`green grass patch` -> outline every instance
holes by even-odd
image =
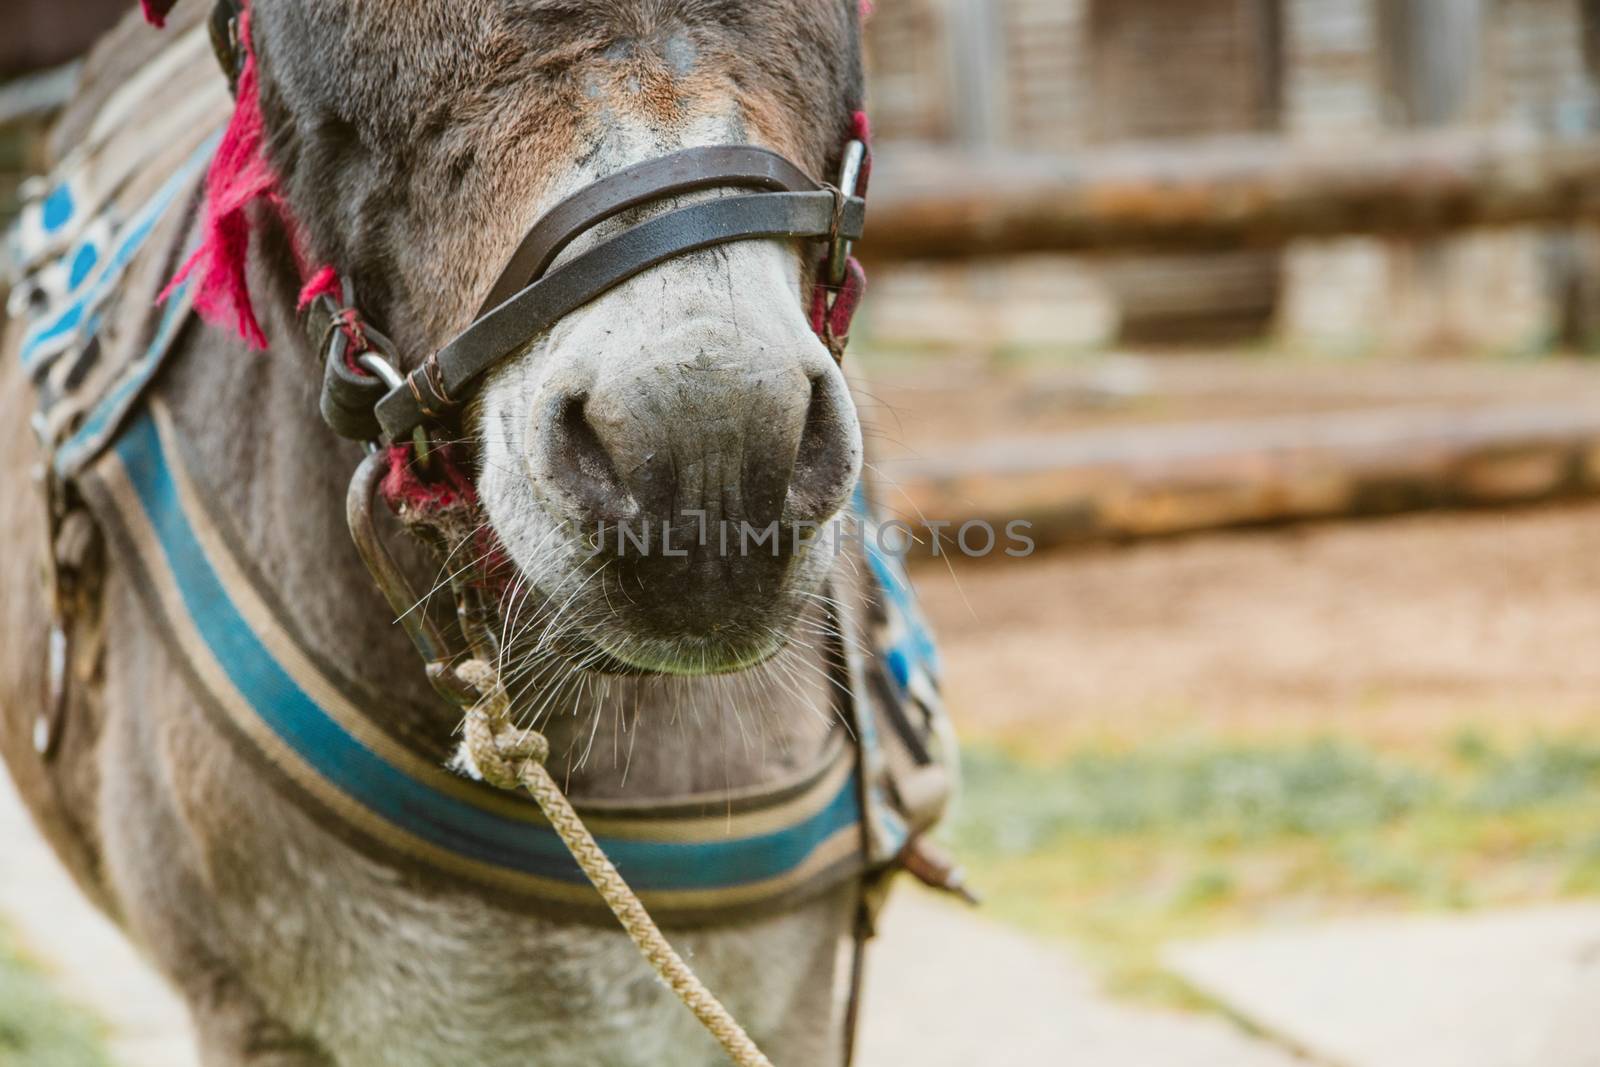
[[[966,788],[947,831],[998,916],[1045,934],[1073,939],[1104,969],[1112,990],[1172,1002],[1192,998],[1159,968],[1159,951],[1167,941],[1277,920],[1299,920],[1380,910],[1451,909],[1530,903],[1600,891],[1600,740],[1547,740],[1506,747],[1465,735],[1436,753],[1393,757],[1355,744],[1329,741],[1283,745],[1157,744],[1083,752],[1045,765],[989,747],[967,753]]]
[[[103,1047],[101,1029],[91,1017],[61,1001],[48,987],[38,971],[24,959],[4,929],[0,927],[0,1065],[7,1067],[111,1067]]]

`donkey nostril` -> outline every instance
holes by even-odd
[[[831,517],[848,498],[856,480],[859,448],[856,441],[853,415],[842,398],[842,388],[825,373],[811,379],[810,401],[796,457],[788,495],[788,514],[793,521],[821,522]]]
[[[559,490],[591,521],[618,522],[631,518],[637,507],[617,471],[610,454],[586,414],[587,395],[577,394],[564,399],[559,406],[549,438],[548,472]]]

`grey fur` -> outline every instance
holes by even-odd
[[[208,1067],[375,1067],[379,1065],[681,1065],[719,1063],[718,1053],[617,932],[555,923],[505,911],[437,873],[389,867],[353,849],[270,787],[203,715],[114,558],[83,643],[64,750],[46,767],[27,739],[45,682],[44,514],[20,460],[5,465],[0,662],[0,750],[37,819],[84,886],[187,997]],[[860,98],[853,0],[415,0],[256,0],[256,23],[275,162],[320,259],[346,268],[364,305],[413,354],[460,327],[522,230],[563,189],[640,152],[743,132],[824,173]],[[605,393],[618,424],[608,448],[650,447],[625,425],[644,402],[671,427],[706,419],[716,449],[670,435],[661,446],[701,456],[777,446],[748,427],[779,424],[792,439],[805,383],[837,376],[799,316],[807,265],[770,246],[673,265],[640,279],[499,374],[471,423],[486,456],[485,500],[519,564],[546,596],[563,595],[572,573],[540,550],[540,514],[562,504],[521,462],[538,454],[535,408],[565,381]],[[191,458],[305,639],[340,664],[435,758],[446,759],[457,723],[430,695],[415,658],[352,550],[342,517],[343,490],[359,453],[316,419],[316,373],[292,314],[295,283],[280,236],[264,231],[251,279],[274,350],[260,355],[216,329],[192,329],[158,390],[194,451]],[[821,749],[833,705],[808,605],[823,563],[791,567],[785,592],[746,612],[748,628],[791,631],[788,647],[764,664],[730,676],[625,678],[584,675],[562,662],[543,663],[527,711],[549,696],[556,772],[576,796],[657,795],[758,783],[804,763]],[[850,887],[780,917],[673,935],[678,947],[781,1065],[820,1067],[839,1061],[842,959],[856,903]],[[66,145],[104,90],[152,49],[149,32],[127,25],[91,62],[89,86],[57,136]],[[666,300],[686,324],[643,361],[606,343],[605,321]],[[12,357],[0,369],[8,456],[27,456],[29,392]],[[640,619],[600,620],[592,598],[578,614],[594,632],[642,631]],[[829,432],[860,445],[852,409],[837,395]],[[181,3],[171,33],[205,15]],[[814,512],[838,506],[829,491],[804,505]],[[739,352],[745,369],[717,371]],[[727,595],[750,597],[736,576]]]

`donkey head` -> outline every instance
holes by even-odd
[[[627,166],[691,146],[745,143],[772,148],[820,179],[835,174],[861,98],[857,0],[254,0],[250,18],[270,160],[315,260],[338,265],[370,319],[383,326],[413,365],[468,324],[528,227],[564,196]],[[838,539],[792,535],[834,517],[846,503],[861,470],[861,432],[843,376],[805,314],[818,253],[800,242],[763,240],[724,245],[660,264],[564,318],[491,374],[464,419],[479,462],[478,489],[491,524],[563,646],[595,653],[595,662],[674,673],[724,672],[758,661],[778,649],[833,564]],[[602,224],[562,254],[564,259],[665,205],[653,205]]]

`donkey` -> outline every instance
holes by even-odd
[[[815,176],[834,173],[863,94],[856,0],[253,0],[247,30],[271,191],[249,208],[248,321],[271,346],[262,354],[228,325],[197,324],[183,333],[150,393],[191,448],[188,459],[239,537],[239,552],[274,591],[288,626],[347,678],[419,757],[443,764],[453,751],[460,713],[436,700],[412,650],[349,542],[344,490],[359,454],[318,419],[318,350],[297,321],[302,258],[335,265],[410,368],[468,324],[528,225],[573,191],[636,162],[695,145],[756,144],[776,150]],[[862,472],[862,430],[843,374],[804,313],[814,267],[794,240],[748,240],[670,259],[569,314],[491,374],[461,421],[490,532],[513,569],[505,669],[519,712],[551,740],[550,770],[575,798],[593,801],[757,790],[815,762],[831,739],[837,699],[824,580],[850,563],[824,541],[780,559],[675,559],[631,568],[625,584],[581,564],[594,553],[579,537],[597,518],[629,515],[658,524],[690,510],[721,520],[776,516],[822,524],[845,508]],[[213,1067],[355,1067],[359,1065],[687,1065],[719,1062],[717,1049],[614,929],[527,913],[443,872],[359,850],[323,815],[290,802],[210,717],[116,552],[103,549],[81,610],[59,750],[42,760],[30,738],[51,656],[40,574],[52,569],[51,520],[19,462],[4,467],[0,750],[35,818],[91,897],[123,926],[188,1001],[203,1061]],[[775,913],[669,931],[676,945],[777,1063],[818,1067],[846,1058],[845,987],[862,886],[857,878]],[[133,17],[98,47],[55,141],[62,155],[109,92],[134,76],[166,39]],[[11,456],[29,455],[29,387],[8,352],[0,386]],[[165,36],[196,28],[207,12],[179,3]],[[198,91],[220,74],[195,63],[175,76]]]

